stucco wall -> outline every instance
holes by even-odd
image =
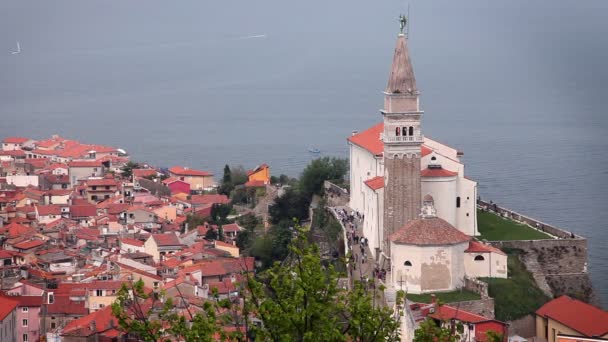
[[[397,244],[391,243],[392,277],[393,286],[398,289],[407,289],[411,293],[419,293],[441,291],[447,291],[462,287],[464,283],[464,266],[462,256],[468,244],[466,243],[448,246],[417,246]],[[404,266],[405,261],[409,261],[413,266]]]
[[[507,278],[507,257],[508,256],[496,253],[465,253],[464,258],[465,270],[465,274],[470,277],[486,277]],[[476,260],[474,259],[479,256],[484,257],[484,260]]]

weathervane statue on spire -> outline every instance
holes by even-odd
[[[407,23],[407,19],[404,15],[400,15],[398,21],[399,19],[400,25],[400,34],[403,35],[404,33],[404,28],[405,28]]]

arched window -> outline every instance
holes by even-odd
[[[414,127],[409,127],[409,135],[412,136],[414,135]]]
[[[437,159],[434,155],[432,158],[431,156],[431,160],[434,161]]]
[[[412,265],[412,264],[409,260],[404,262],[404,266],[411,267]]]
[[[457,196],[456,201],[456,207],[459,208],[460,208],[461,201],[459,196],[458,198]]]
[[[402,127],[402,132],[403,136],[407,136],[408,134],[408,132],[407,127]]]
[[[401,131],[400,127],[396,127],[396,133],[395,131],[396,136],[400,136]]]
[[[478,255],[473,259],[476,261],[484,261],[485,259],[482,255]]]

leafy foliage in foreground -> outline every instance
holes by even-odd
[[[209,341],[218,336],[222,340],[244,341],[252,339],[258,341],[399,341],[399,319],[391,309],[374,305],[374,299],[358,282],[350,292],[338,287],[338,276],[331,266],[323,267],[317,246],[309,241],[309,231],[296,227],[294,240],[289,245],[289,255],[283,263],[275,263],[273,267],[255,278],[248,272],[242,272],[245,279],[242,295],[244,300],[212,300],[205,302],[203,309],[194,313],[189,312],[187,306],[179,307],[185,298],[175,298],[177,307],[170,298],[163,302],[159,300],[163,295],[145,293],[143,282],[139,281],[129,286],[124,285],[119,292],[117,301],[112,305],[113,314],[118,318],[120,328],[145,341],[177,340],[192,341]],[[397,298],[398,305],[403,305],[403,296]],[[255,317],[261,324],[251,324]]]

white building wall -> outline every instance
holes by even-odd
[[[443,219],[457,228],[456,209],[456,196],[457,180],[455,176],[451,177],[421,177],[421,189],[422,198],[428,194],[432,196],[434,200],[434,206],[437,212],[437,216]]]
[[[464,178],[458,178],[458,182],[457,197],[460,197],[460,208],[456,208],[456,224],[453,225],[466,234],[471,236],[475,236],[479,235],[477,225],[477,212],[476,208],[477,190],[477,183],[471,180]]]
[[[37,187],[39,186],[39,176],[37,175],[8,175],[7,174],[6,179],[7,184],[12,184],[18,187],[26,187],[30,185]]]
[[[465,267],[463,258],[464,250],[468,247],[468,243],[463,243],[455,245],[443,246],[420,246],[406,245],[391,243],[391,258],[393,269],[391,273],[393,286],[399,290],[401,289],[406,290],[410,293],[416,293],[444,291],[449,291],[461,288],[464,284]],[[434,286],[425,281],[430,277],[437,277],[444,286]],[[413,265],[410,267],[404,265],[405,261],[410,261]],[[423,272],[426,273],[423,278]]]
[[[365,211],[363,211],[364,216],[363,229],[363,235],[369,240],[368,244],[373,257],[377,259],[376,248],[380,248],[382,239],[382,235],[383,205],[383,188],[379,189],[375,191],[366,186],[365,185],[363,193],[365,200]]]
[[[486,252],[488,253],[465,253],[464,258],[465,268],[465,272],[468,277],[476,278],[479,277],[484,277],[507,278],[507,256],[497,253]],[[482,256],[485,260],[474,260],[478,256]]]
[[[362,148],[354,144],[350,144],[350,171],[350,191],[351,193],[349,207],[360,212],[365,212],[365,208],[366,202],[364,192],[367,187],[364,183],[367,180],[383,174],[381,173],[380,160],[376,158],[373,154]]]

